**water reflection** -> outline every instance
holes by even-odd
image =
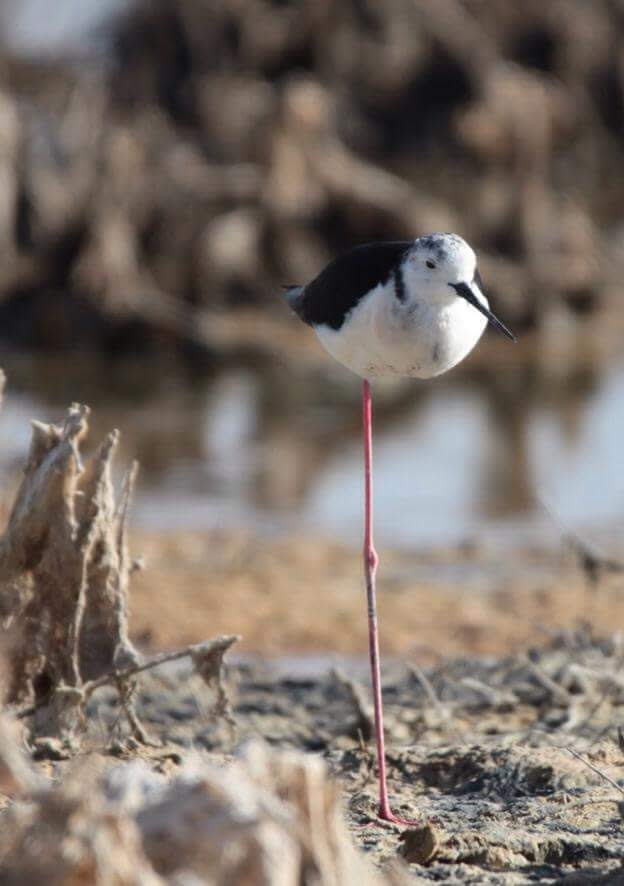
[[[58,420],[66,403],[77,397],[93,404],[96,436],[116,425],[123,430],[122,463],[138,456],[143,467],[134,520],[144,526],[173,527],[253,524],[268,530],[307,528],[349,539],[359,538],[361,519],[361,460],[359,386],[341,373],[335,379],[295,378],[282,367],[261,370],[244,367],[222,369],[199,382],[176,364],[152,366],[126,364],[105,375],[98,364],[67,361],[51,369],[49,362],[21,360],[6,368],[12,384],[0,422],[0,471],[8,475],[27,449],[29,417]],[[391,390],[380,389],[376,399],[376,500],[379,538],[403,543],[444,542],[496,526],[527,524],[536,517],[536,493],[549,499],[564,518],[577,522],[614,520],[624,513],[624,460],[619,431],[624,425],[624,364],[601,373],[587,370],[549,379],[527,367],[504,367],[496,372],[470,369],[425,385],[409,382]]]

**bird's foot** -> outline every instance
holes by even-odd
[[[389,806],[384,807],[380,806],[375,818],[357,825],[361,829],[379,826],[392,825],[396,825],[404,827],[418,827],[422,825],[422,821],[411,819],[406,819],[395,815],[392,811]]]

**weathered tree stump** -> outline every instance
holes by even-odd
[[[17,707],[17,717],[29,719],[31,739],[37,742],[39,753],[63,754],[76,748],[86,704],[94,691],[107,684],[116,686],[120,704],[135,740],[148,740],[132,704],[137,674],[179,658],[190,657],[195,671],[215,693],[214,715],[224,720],[233,736],[235,725],[223,678],[223,656],[240,637],[227,635],[141,660],[128,637],[127,604],[129,578],[136,567],[130,557],[127,541],[127,518],[138,465],[134,463],[123,480],[117,499],[110,471],[120,434],[113,430],[84,464],[79,449],[88,432],[89,407],[73,404],[61,426],[33,422],[33,435],[24,473],[0,543],[0,617],[15,635],[9,666],[7,702]],[[5,379],[0,369],[0,406]]]
[[[110,433],[90,459],[83,465],[79,448],[88,431],[88,407],[72,405],[62,426],[33,422],[32,440],[23,476],[4,534],[0,539],[0,613],[19,638],[12,659],[8,702],[34,701],[33,733],[38,736],[55,736],[70,740],[78,727],[81,714],[84,683],[137,662],[138,657],[127,635],[127,588],[132,567],[126,540],[126,523],[136,468],[134,464],[123,481],[121,496],[117,503],[111,476],[111,467],[119,437],[117,430]]]

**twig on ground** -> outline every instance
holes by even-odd
[[[513,693],[502,691],[489,686],[476,678],[470,677],[463,677],[460,681],[460,685],[473,691],[479,695],[489,707],[514,706],[517,704],[517,700]]]
[[[428,698],[438,713],[441,719],[448,719],[450,715],[448,707],[441,702],[431,682],[419,666],[414,664],[409,669],[411,674],[423,689]]]
[[[133,736],[137,741],[144,745],[154,744],[141,723],[136,713],[134,706],[134,702],[135,684],[128,681],[119,679],[116,683],[120,704],[122,709],[125,714]]]
[[[112,684],[118,685],[138,674],[170,662],[184,658],[213,653],[219,650],[226,650],[237,641],[241,639],[240,635],[224,635],[202,643],[189,645],[182,649],[171,652],[157,654],[149,659],[117,671],[112,671],[84,684],[82,690],[85,701],[98,689],[105,685]],[[32,705],[15,713],[16,719],[22,719],[35,713],[39,705]]]
[[[100,687],[121,680],[125,680],[137,674],[156,667],[160,665],[186,657],[192,657],[196,655],[205,655],[214,651],[228,648],[236,642],[241,639],[240,635],[223,635],[213,639],[197,644],[191,644],[182,649],[171,652],[158,654],[147,660],[117,671],[111,672],[85,684],[83,688],[87,697]]]
[[[611,687],[607,686],[602,693],[596,702],[583,718],[583,719],[579,721],[576,727],[579,732],[590,725],[597,712],[604,703],[608,700],[611,695]]]
[[[536,664],[527,656],[524,655],[519,658],[535,678],[553,697],[553,699],[567,707],[572,703],[572,698],[568,692],[563,687],[558,684]]]
[[[624,789],[613,779],[598,767],[593,764],[571,747],[567,745],[566,750],[573,756],[617,790],[624,797]]]
[[[240,635],[224,635],[210,642],[202,644],[191,651],[191,658],[196,672],[208,687],[214,690],[216,694],[216,699],[213,710],[215,715],[225,721],[228,725],[232,742],[236,740],[236,723],[230,701],[223,680],[223,663],[224,655],[233,643],[240,639]]]
[[[577,532],[567,527],[559,517],[543,498],[538,497],[538,501],[558,528],[564,542],[573,552],[580,568],[590,586],[594,587],[598,585],[603,575],[608,574],[624,574],[624,564],[600,553],[591,545],[583,540]]]
[[[357,735],[359,750],[366,768],[361,781],[361,788],[363,788],[370,784],[375,774],[375,758],[369,746],[365,740],[361,729],[357,728]]]
[[[374,726],[372,714],[369,702],[366,698],[363,688],[337,668],[333,668],[331,672],[332,677],[339,685],[345,689],[354,708],[357,716],[357,730],[362,736],[365,741],[370,740],[374,730]]]

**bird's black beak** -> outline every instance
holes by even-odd
[[[514,342],[518,341],[515,336],[485,305],[481,303],[471,286],[465,283],[456,283],[458,284],[448,283],[457,293],[460,296],[473,306],[485,316],[491,324]]]

